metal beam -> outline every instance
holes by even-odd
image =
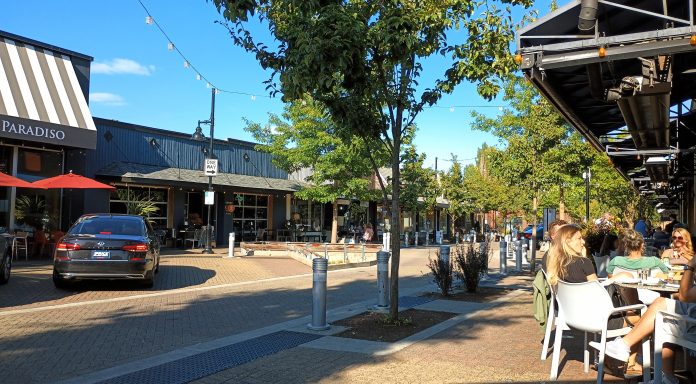
[[[580,66],[600,62],[605,62],[618,60],[635,59],[646,56],[666,55],[687,52],[696,52],[696,46],[691,46],[689,37],[680,39],[656,41],[630,45],[612,47],[606,48],[606,53],[605,57],[599,57],[598,50],[594,49],[587,50],[554,55],[537,55],[536,60],[525,61],[524,59],[522,64],[529,65],[521,69],[528,69],[535,65],[543,70],[568,67],[571,66]]]
[[[632,7],[626,5],[620,4],[605,0],[598,0],[598,2],[604,4],[624,9],[652,16],[658,18],[669,20],[689,25],[690,21],[669,16]],[[690,2],[693,0],[689,0]]]
[[[679,27],[677,28],[668,28],[660,30],[633,33],[611,36],[604,36],[591,39],[585,39],[561,43],[549,44],[520,48],[521,55],[539,52],[559,51],[580,50],[590,48],[596,48],[603,46],[621,45],[639,43],[665,39],[689,38],[693,32],[692,27]],[[527,39],[527,36],[520,36],[521,40]]]

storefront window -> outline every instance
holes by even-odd
[[[238,194],[233,194],[231,202],[234,204],[233,219],[233,228],[236,234],[235,235],[238,239],[249,240],[253,240],[256,236],[258,229],[268,229],[268,196],[264,195]]]
[[[48,190],[18,188],[16,192],[15,207],[15,229],[33,234],[36,230],[52,231],[60,228],[60,203],[61,189],[46,189]],[[62,174],[63,170],[63,152],[46,151],[24,148],[18,148],[17,177],[27,181],[32,182]]]
[[[167,206],[168,202],[166,189],[143,187],[117,186],[116,190],[112,191],[110,201],[110,213],[134,214],[148,217],[153,227],[162,228],[167,228]]]

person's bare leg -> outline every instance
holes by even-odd
[[[643,339],[651,335],[654,330],[654,324],[657,311],[666,309],[666,303],[664,298],[659,297],[650,305],[645,313],[631,331],[623,337],[623,341],[630,347],[637,345],[642,342]]]
[[[674,375],[675,365],[675,356],[676,354],[674,349],[672,349],[676,347],[670,344],[664,344],[662,351],[662,369],[663,373],[668,374],[672,376]]]

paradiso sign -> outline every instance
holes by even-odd
[[[90,149],[96,149],[96,131],[83,128],[74,127],[55,124],[48,122],[38,121],[3,115],[0,115],[0,137],[23,140],[81,148]]]

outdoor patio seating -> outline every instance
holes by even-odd
[[[545,330],[545,334],[541,354],[541,360],[546,360],[548,356],[548,349],[552,326],[555,324],[557,331],[561,328],[565,327],[565,330],[569,330],[566,325],[558,322],[558,313],[556,301],[556,296],[554,288],[551,284],[548,283],[548,277],[545,271],[542,268],[541,271],[547,284],[549,285],[549,290],[551,293],[549,308]]]
[[[25,260],[28,260],[28,233],[24,232],[16,232],[13,238],[12,243],[12,253],[14,259],[18,259],[20,251],[23,251],[25,255]]]
[[[609,261],[609,256],[599,256],[593,255],[593,258],[595,262],[597,277],[600,278],[606,278],[608,277],[607,268]]]
[[[195,248],[200,245],[199,244],[201,240],[201,237],[203,229],[202,228],[198,228],[194,230],[193,235],[192,237],[189,237],[185,239],[185,244],[191,243],[191,248]]]
[[[607,291],[598,281],[579,283],[569,283],[559,280],[556,295],[558,303],[558,324],[566,324],[569,328],[584,331],[584,372],[589,372],[589,364],[588,333],[599,334],[600,338],[598,345],[599,355],[597,361],[597,382],[602,384],[604,373],[604,366],[605,350],[607,339],[627,334],[632,329],[628,327],[612,330],[607,330],[610,315],[636,310],[645,310],[646,306],[642,304],[631,305],[615,308]],[[563,329],[565,327],[557,327],[556,330],[550,379],[557,380]],[[650,365],[649,349],[650,351],[649,341],[643,342],[643,366],[646,371]]]
[[[648,289],[638,288],[638,299],[645,304],[649,305],[653,302],[660,296],[660,292],[653,291]],[[626,273],[631,275],[635,278],[639,277],[638,276],[638,272],[634,270],[629,270],[618,267],[614,269],[613,275],[616,275],[620,273]],[[650,270],[650,276],[654,276],[658,273],[661,272],[659,268],[655,268]]]
[[[678,345],[691,350],[696,350],[696,341],[693,336],[688,336],[676,331],[681,331],[686,332],[689,327],[696,326],[696,318],[689,317],[663,311],[658,311],[655,320],[654,343],[654,382],[658,383],[662,383],[662,354],[663,344],[670,343],[674,345]],[[670,327],[669,324],[677,325],[674,327]],[[687,353],[683,358],[687,359]],[[683,327],[683,329],[678,329],[678,327]]]

